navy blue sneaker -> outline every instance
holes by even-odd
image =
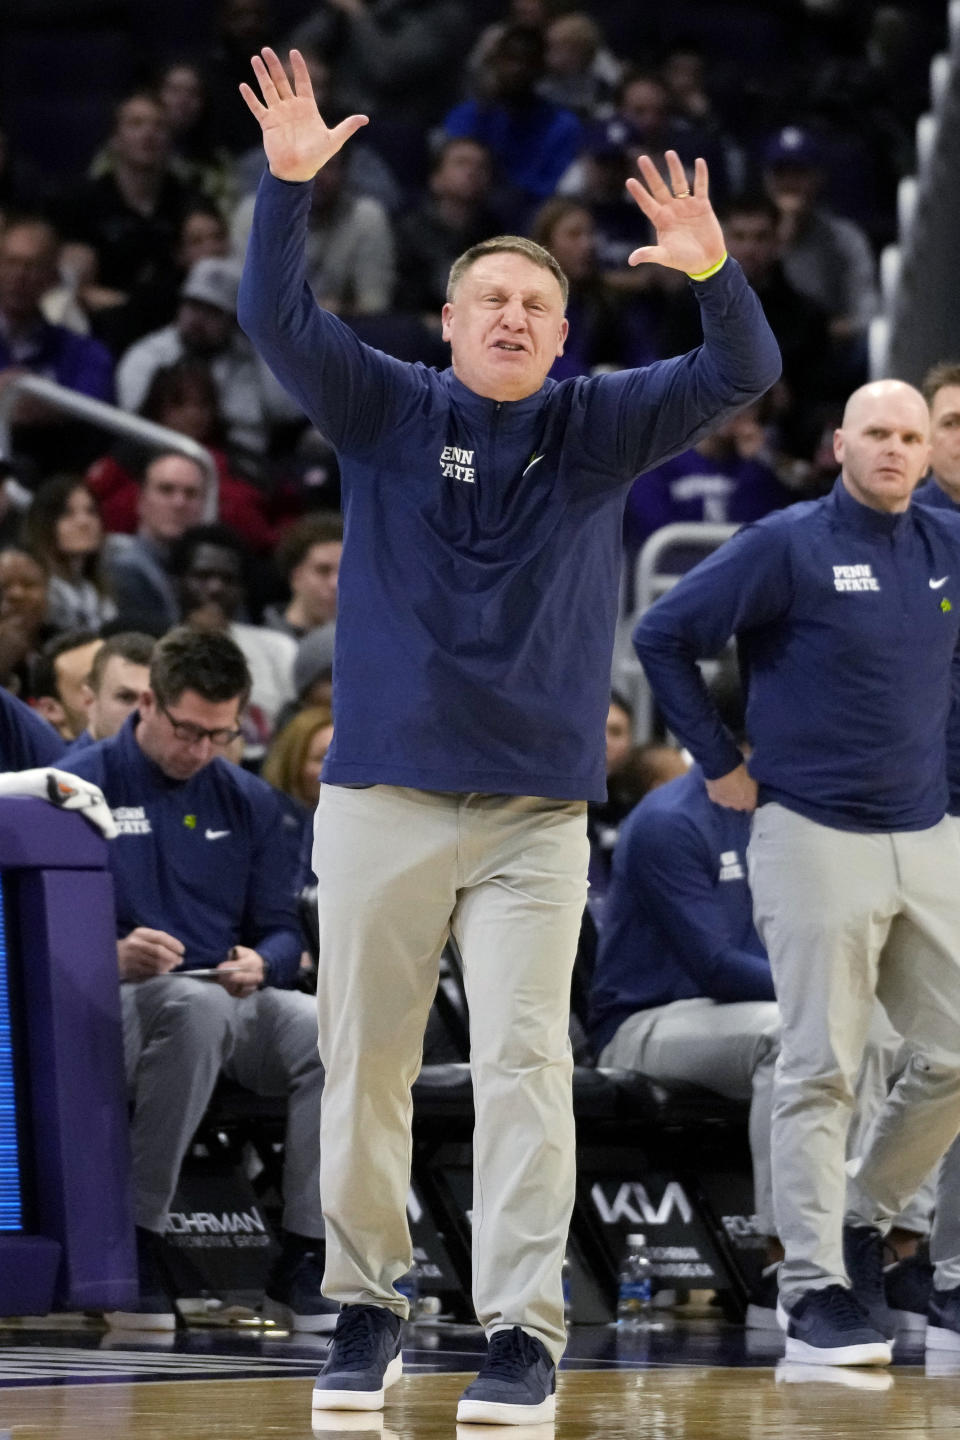
[[[458,1404],[457,1421],[505,1425],[535,1425],[555,1419],[555,1366],[543,1344],[517,1325],[508,1330],[497,1330],[490,1339],[486,1359],[476,1379],[466,1388]]]
[[[921,1245],[915,1253],[888,1266],[884,1272],[885,1296],[897,1326],[897,1335],[924,1334],[927,1326],[927,1314],[933,1291],[933,1270],[926,1245]]]
[[[348,1305],[339,1314],[330,1353],[315,1382],[313,1397],[313,1410],[346,1410],[369,1411],[382,1409],[385,1402],[385,1391],[402,1376],[401,1341],[401,1322],[399,1316],[383,1307],[367,1305]]]
[[[138,1226],[135,1232],[138,1273],[138,1301],[132,1309],[107,1311],[104,1317],[110,1329],[129,1331],[143,1331],[172,1332],[177,1328],[178,1318],[173,1289],[169,1283],[162,1259],[163,1241],[159,1234]]]
[[[778,1306],[778,1319],[786,1334],[786,1360],[823,1365],[874,1365],[891,1363],[893,1347],[883,1334],[873,1328],[861,1303],[851,1291],[839,1285],[804,1292],[788,1312],[781,1302]]]
[[[880,1230],[873,1226],[845,1224],[843,1228],[843,1252],[845,1265],[852,1290],[863,1307],[873,1328],[892,1341],[897,1331],[896,1321],[886,1299],[884,1281],[884,1239]]]
[[[339,1303],[326,1299],[321,1290],[324,1268],[324,1248],[322,1240],[313,1248],[302,1244],[286,1245],[271,1270],[266,1282],[262,1307],[262,1315],[287,1331],[326,1334],[334,1331],[340,1311]]]
[[[960,1353],[960,1286],[948,1291],[933,1290],[930,1298],[925,1343],[926,1349]]]

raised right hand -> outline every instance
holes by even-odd
[[[260,86],[263,104],[248,84],[242,82],[239,88],[247,105],[261,126],[265,153],[271,173],[282,181],[309,181],[357,130],[368,123],[368,116],[352,115],[332,129],[328,128],[319,113],[306,63],[299,50],[291,50],[289,58],[293,77],[293,89],[279,58],[271,48],[265,47],[260,55],[253,56],[251,64]]]
[[[185,947],[177,938],[165,932],[138,925],[126,938],[117,941],[118,967],[121,980],[139,981],[170,972],[182,963]]]

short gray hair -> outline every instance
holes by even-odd
[[[536,265],[552,273],[560,288],[564,309],[568,301],[569,287],[566,275],[553,255],[543,247],[527,237],[504,234],[482,241],[466,250],[454,261],[449,274],[446,295],[448,301],[453,301],[457,287],[464,274],[478,260],[490,254],[505,253],[516,253],[531,261]]]

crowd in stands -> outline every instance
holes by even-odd
[[[0,769],[57,763],[67,750],[120,734],[148,687],[153,643],[172,630],[229,636],[245,660],[250,695],[223,755],[273,788],[299,853],[296,876],[308,883],[310,822],[331,737],[337,574],[344,532],[334,451],[282,389],[236,323],[237,290],[264,152],[236,88],[260,44],[303,50],[325,119],[363,110],[372,123],[316,175],[307,249],[308,279],[317,299],[370,343],[403,359],[446,365],[439,320],[451,262],[472,243],[502,232],[528,234],[553,253],[570,280],[570,339],[550,374],[559,379],[645,364],[698,345],[698,310],[683,275],[654,266],[628,267],[627,255],[649,239],[647,223],[623,187],[639,155],[676,150],[692,178],[694,157],[705,156],[728,247],[759,295],[783,354],[783,377],[760,403],[636,482],[625,509],[624,554],[630,560],[653,531],[678,519],[741,523],[829,488],[821,451],[849,393],[867,378],[866,330],[877,307],[877,254],[895,233],[895,183],[913,166],[912,133],[946,7],[790,0],[762,9],[737,2],[640,8],[621,0],[322,0],[218,0],[208,28],[175,5],[170,30],[134,56],[112,112],[72,174],[47,166],[11,104],[0,103],[0,399],[21,374],[37,375],[151,421],[210,450],[216,481],[187,453],[106,433],[25,392],[15,396],[0,481]],[[608,802],[590,807],[591,879],[599,917],[620,825],[646,793],[686,773],[687,761],[668,745],[634,746],[631,707],[615,693],[607,726]],[[301,1249],[323,1229],[313,1213],[288,1226]],[[774,1022],[764,1015],[763,1065],[775,1051]],[[598,1048],[611,1045],[616,1025],[600,1027]],[[252,813],[267,802],[241,783]],[[755,962],[760,952],[752,931],[741,943]],[[755,998],[773,1004],[768,972]],[[241,674],[226,700],[247,694]]]

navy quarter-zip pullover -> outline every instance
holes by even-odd
[[[0,688],[0,774],[47,766],[58,766],[66,749],[66,743],[50,723],[36,711],[5,689]]]
[[[140,715],[135,710],[115,736],[64,757],[61,768],[99,785],[120,831],[109,847],[109,862],[114,884],[118,939],[140,925],[162,930],[178,938],[185,946],[183,969],[215,967],[226,960],[233,944],[254,948],[267,964],[267,982],[289,988],[296,979],[302,949],[294,890],[300,871],[298,863],[299,828],[285,824],[282,804],[269,785],[218,756],[186,782],[171,779],[141,750],[134,733]]]
[[[591,1040],[598,1055],[628,1017],[638,1011],[698,996],[724,1003],[775,999],[769,960],[753,924],[752,901],[746,874],[746,850],[750,832],[750,815],[711,802],[701,769],[695,765],[688,773],[653,790],[635,807],[623,824],[614,853],[611,883],[607,894],[590,1006]]]
[[[759,785],[759,802],[775,801],[822,824],[857,831],[910,831],[934,826],[947,807],[945,732],[951,697],[951,668],[960,630],[960,517],[916,504],[901,514],[888,514],[858,503],[839,480],[823,500],[798,504],[745,528],[689,573],[642,618],[634,634],[635,647],[669,725],[713,779],[730,772],[741,762],[740,752],[722,726],[697,670],[695,658],[718,654],[731,635],[736,635],[747,693],[747,729],[754,749],[748,767]]]
[[[954,696],[947,725],[946,746],[947,755],[948,813],[954,816],[960,816],[960,651],[954,659]],[[914,490],[913,502],[949,512],[960,517],[960,508],[932,476]]]
[[[346,537],[338,587],[334,739],[323,769],[323,781],[344,784],[383,783],[442,791],[529,794],[552,798],[602,800],[605,796],[604,735],[620,571],[622,512],[632,477],[691,445],[712,426],[765,391],[779,375],[779,353],[758,301],[733,260],[695,289],[703,313],[704,345],[688,355],[638,370],[544,384],[533,396],[510,404],[483,398],[464,386],[453,373],[400,362],[361,344],[345,324],[318,307],[305,281],[304,237],[313,186],[280,181],[267,173],[261,182],[238,305],[238,320],[283,385],[336,447],[340,460]]]

